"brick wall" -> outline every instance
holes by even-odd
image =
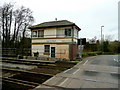
[[[77,56],[78,49],[78,45],[76,44],[70,44],[70,60],[75,60]]]

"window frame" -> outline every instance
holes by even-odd
[[[44,53],[50,53],[50,45],[44,45]],[[48,46],[47,48],[45,47]]]
[[[35,37],[33,38],[38,37],[38,31],[32,31],[32,37]],[[36,32],[36,35],[34,35],[34,32]]]
[[[64,33],[65,37],[71,37],[72,35],[72,29],[70,28],[66,28]],[[69,31],[70,31],[70,32],[69,33]]]
[[[44,37],[44,30],[38,30],[38,37]]]

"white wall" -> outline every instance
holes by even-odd
[[[57,38],[59,39],[56,38],[54,39],[34,39],[33,38],[32,43],[40,43],[44,42],[42,43],[47,42],[53,42],[51,43],[56,42],[54,43],[61,42],[71,42],[73,40],[71,38],[67,38],[61,39]]]
[[[55,57],[58,58],[64,58],[69,59],[69,45],[67,44],[61,44],[63,45],[59,44],[41,44],[43,45],[37,44],[39,45],[32,45],[32,56],[34,56],[34,53],[39,52],[39,56],[44,56],[51,57],[51,47],[55,47]],[[44,55],[44,45],[50,45],[50,55]]]
[[[52,28],[50,29],[45,29],[44,32],[44,38],[49,37],[56,37],[56,28]]]
[[[78,38],[78,31],[75,27],[74,30],[74,37]]]
[[[44,49],[44,45],[32,45],[32,56],[34,56],[34,53],[39,52],[39,55],[43,55]]]

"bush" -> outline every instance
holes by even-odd
[[[105,52],[102,54],[107,55],[114,55],[116,53],[110,52]]]
[[[74,62],[70,62],[72,63],[76,65],[76,64],[80,62],[81,61],[72,61]]]
[[[88,56],[94,56],[98,54],[94,52],[88,52]]]
[[[83,52],[82,55],[82,57],[85,57],[90,56],[85,52]]]
[[[103,53],[99,51],[95,51],[97,52],[84,52],[82,53],[82,57],[86,57],[91,56],[101,55]]]

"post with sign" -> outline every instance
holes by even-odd
[[[84,46],[86,43],[86,38],[81,38],[79,39],[78,40],[78,55],[80,56],[78,56],[81,60],[82,58],[82,53]]]
[[[80,39],[80,57],[82,60],[82,48],[83,50],[82,45],[82,39]]]

